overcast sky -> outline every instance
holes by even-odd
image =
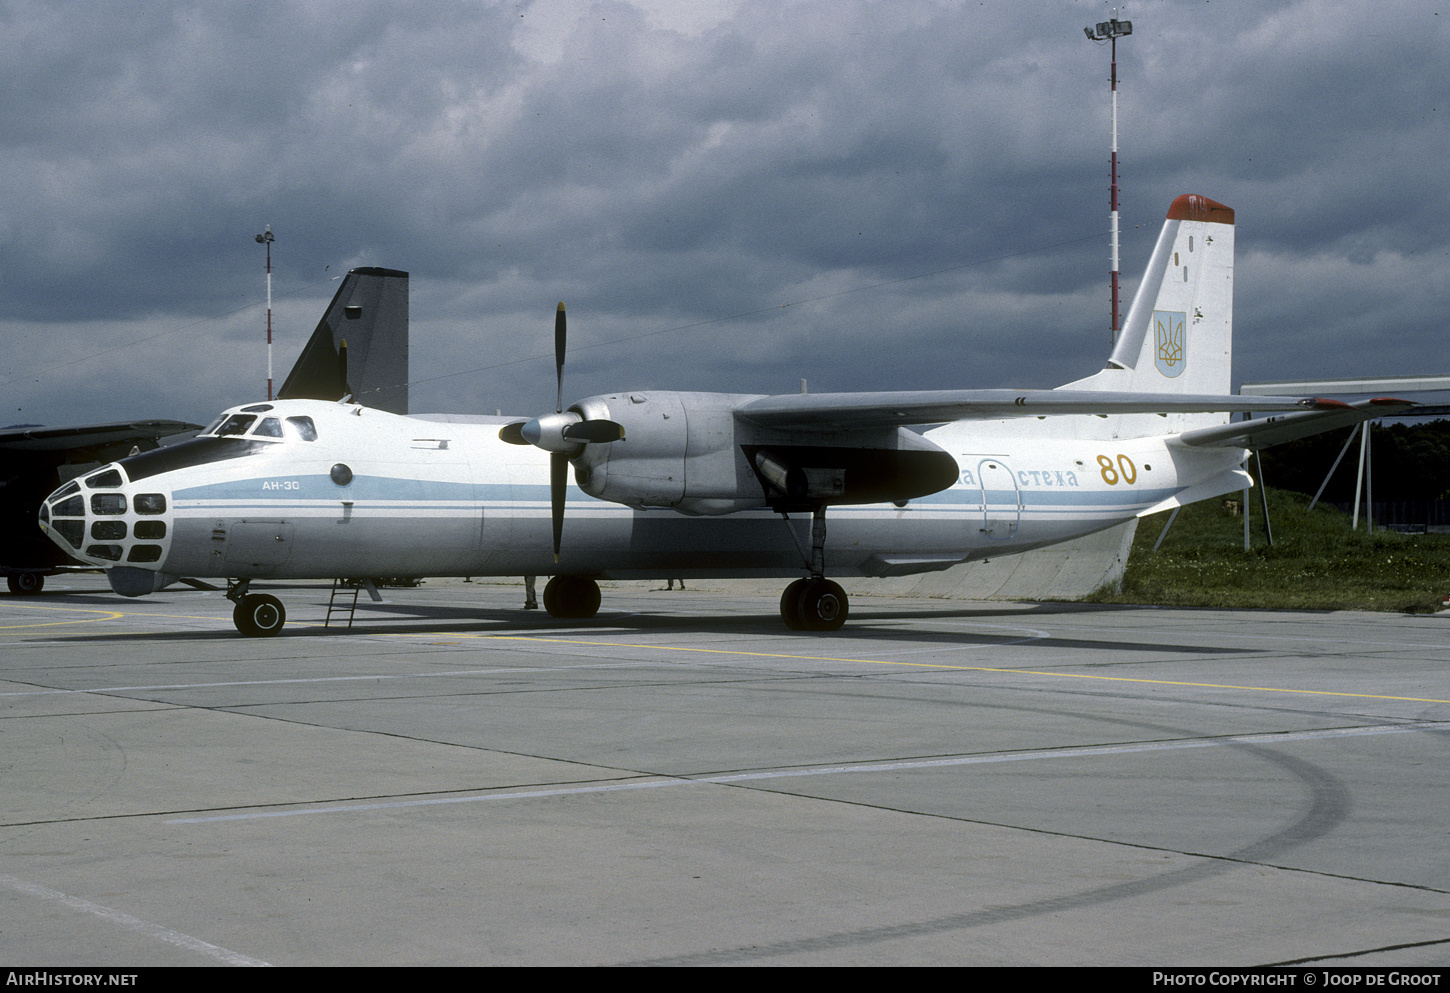
[[[820,0],[537,0],[533,2],[0,2],[0,286],[0,425],[170,416],[205,421],[220,408],[266,395],[264,252],[252,236],[273,225],[275,377],[280,384],[348,267],[372,264],[411,272],[413,410],[532,413],[553,409],[552,312],[565,299],[572,338],[566,397],[633,388],[776,392],[857,390],[1056,385],[1100,369],[1108,350],[1109,51],[1082,34],[1111,9],[1091,0]],[[1174,196],[1200,192],[1237,210],[1236,379],[1450,373],[1450,165],[1450,5],[1440,0],[1142,1],[1118,5],[1135,32],[1118,45],[1124,306]]]

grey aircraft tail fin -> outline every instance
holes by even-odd
[[[339,400],[350,393],[361,405],[398,414],[408,414],[408,375],[409,295],[408,272],[372,267],[350,270],[277,395],[279,399],[312,399]]]

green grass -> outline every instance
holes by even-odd
[[[1152,548],[1168,518],[1167,512],[1141,520],[1120,593],[1100,591],[1087,599],[1091,602],[1239,608],[1370,610],[1421,613],[1438,611],[1450,589],[1450,535],[1405,535],[1379,530],[1368,534],[1362,519],[1358,531],[1351,531],[1349,516],[1323,505],[1309,512],[1307,495],[1269,489],[1269,502],[1275,542],[1271,548],[1265,539],[1257,492],[1253,494],[1251,550],[1243,550],[1243,517],[1226,509],[1226,500],[1240,501],[1238,494],[1183,507],[1158,552]]]

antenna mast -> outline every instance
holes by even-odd
[[[255,236],[255,241],[264,244],[266,248],[267,319],[266,335],[267,349],[267,400],[271,401],[273,397],[273,362],[272,349],[273,339],[272,316],[272,286],[270,256],[270,245],[275,240],[269,223],[263,233]]]

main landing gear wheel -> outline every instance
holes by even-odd
[[[798,579],[787,586],[781,597],[780,604],[780,613],[785,624],[792,630],[805,630],[805,621],[799,610],[800,596],[801,592],[810,581],[806,579]]]
[[[263,594],[250,594],[243,597],[235,606],[233,616],[235,626],[242,635],[250,637],[266,637],[278,635],[285,623],[285,610],[281,602],[274,596]]]
[[[44,584],[44,575],[30,571],[7,575],[7,583],[10,593],[14,595],[36,595],[40,593]]]
[[[558,618],[585,619],[592,617],[597,613],[601,602],[601,595],[597,583],[591,579],[569,576],[556,576],[547,583],[543,592],[543,605],[550,616]]]
[[[849,612],[848,598],[842,587],[832,581],[824,579],[804,579],[791,583],[781,597],[781,615],[787,626],[793,630],[824,631],[834,631],[843,627]]]

